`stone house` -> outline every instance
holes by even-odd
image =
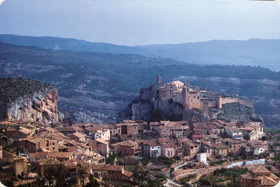
[[[12,137],[12,135],[16,133],[19,129],[18,125],[17,127],[12,126],[8,126],[5,130],[5,133],[8,138]]]
[[[234,140],[239,140],[243,139],[243,134],[238,128],[228,127],[226,129],[225,127],[225,132],[226,132],[228,136]]]
[[[192,108],[198,109],[202,109],[202,105],[201,98],[200,90],[192,88],[185,88],[183,92],[183,93],[185,96],[185,107],[188,109],[194,109]]]
[[[75,157],[76,160],[71,161],[73,162],[82,161],[88,164],[104,164],[105,162],[105,157],[96,152],[85,150],[87,151],[79,150],[81,149],[77,149],[74,151]]]
[[[159,122],[150,122],[149,127],[151,128],[148,130],[154,131],[158,131],[158,129],[161,125],[161,123]]]
[[[280,179],[269,170],[262,165],[258,165],[251,168],[249,170],[246,174],[242,175],[241,176],[242,181],[241,183],[241,187],[247,187],[251,186],[258,187],[271,187],[280,185],[279,182]]]
[[[256,156],[256,157],[262,154],[264,154],[268,152],[268,143],[265,141],[252,141],[248,143],[248,146],[252,147],[254,150],[254,156]]]
[[[60,166],[61,165],[63,165],[63,163],[59,161],[52,158],[45,158],[47,159],[38,160],[40,161],[36,162],[38,166],[41,176],[44,176],[44,173],[47,169]]]
[[[221,144],[213,144],[213,150],[215,151],[213,151],[215,156],[221,157],[223,158],[228,156],[228,147],[220,143]]]
[[[161,156],[164,157],[171,158],[177,155],[177,153],[176,146],[172,143],[164,143],[162,144],[161,145],[161,151],[162,149]]]
[[[27,175],[28,173],[28,160],[26,158],[20,157],[16,157],[12,159],[12,163],[14,171],[14,175],[17,177],[22,177]]]
[[[56,130],[61,133],[65,135],[69,135],[74,133],[77,132],[73,127],[67,126],[69,127],[59,127],[53,128]]]
[[[198,162],[203,162],[201,163],[207,164],[207,153],[201,153],[197,154],[196,158]]]
[[[244,126],[239,128],[239,129],[243,134],[244,137],[248,137],[248,140],[251,141],[255,141],[260,139],[264,136],[263,127],[262,123],[260,122],[249,122],[242,125]]]
[[[22,139],[22,146],[23,152],[28,154],[29,153],[34,153],[40,151],[54,151],[58,152],[59,150],[59,144],[57,140],[55,140],[47,138],[35,137],[30,138]]]
[[[97,139],[95,139],[92,143],[91,141],[90,145],[92,148],[92,150],[98,153],[107,158],[108,156],[109,158],[110,150],[109,142],[99,138]]]
[[[150,130],[149,127],[148,122],[141,120],[135,120],[135,121],[138,125],[138,131],[139,133],[143,133],[145,131]]]
[[[222,142],[221,139],[222,138],[214,134],[210,135],[208,137],[211,142],[211,143],[216,144],[218,144]]]
[[[254,156],[254,148],[250,146],[246,145],[242,145],[241,152],[246,158],[253,158]]]
[[[76,132],[67,136],[69,136],[69,137],[78,142],[85,142],[86,140],[86,134],[82,134],[78,132]]]
[[[158,129],[158,131],[160,135],[160,137],[164,137],[163,138],[167,137],[171,137],[171,132],[170,128],[166,128],[165,126],[160,126]]]
[[[29,137],[34,133],[34,130],[22,127],[21,127],[17,130],[19,131],[13,132],[15,133],[10,134],[9,139],[11,142],[20,140],[21,139]]]
[[[121,132],[120,131],[120,135],[131,136],[137,136],[138,134],[138,124],[134,122],[129,122],[131,123],[123,123],[117,124],[117,127],[119,127]]]
[[[109,141],[110,140],[110,136],[111,132],[109,129],[103,129],[101,130],[97,130],[92,133],[92,134],[95,140],[96,139],[101,139],[105,141]]]
[[[85,130],[86,134],[90,136],[93,139],[102,139],[106,141],[109,141],[111,137],[111,133],[114,137],[114,135],[119,133],[117,128],[113,128],[113,127],[117,127],[116,126],[112,126],[112,128],[110,128],[109,129],[109,125],[101,125],[99,126],[95,126],[86,128]]]
[[[185,137],[190,134],[189,125],[184,124],[177,122],[173,122],[170,124],[169,122],[170,126],[171,135],[177,138],[181,138]]]
[[[112,144],[113,149],[122,156],[140,156],[141,154],[141,150],[142,150],[140,146],[138,145],[139,144],[130,140],[127,140],[125,141],[114,144]]]
[[[223,144],[226,146],[227,146],[228,150],[228,153],[235,154],[239,154],[241,151],[242,145],[244,145],[248,142],[245,140],[235,140],[228,138],[224,138],[226,139],[222,139]]]
[[[149,140],[143,143],[143,153],[144,155],[149,157],[152,158],[156,158],[161,157],[162,149],[161,151],[161,146],[158,142],[157,140],[153,139],[154,140]]]
[[[71,126],[75,131],[80,133],[83,134],[85,133],[85,130],[79,126],[74,124],[74,125]]]
[[[186,156],[190,156],[192,159],[200,150],[200,144],[192,141],[187,141],[189,142],[185,142],[184,147],[184,152]]]

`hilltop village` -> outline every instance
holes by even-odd
[[[173,100],[173,102],[181,103],[186,109],[199,109],[203,111],[203,113],[208,114],[209,107],[222,109],[223,105],[230,103],[239,103],[249,107],[253,107],[253,105],[247,98],[228,96],[224,95],[220,95],[210,91],[201,89],[197,87],[192,87],[189,85],[180,81],[173,81],[169,83],[163,84],[162,79],[159,75],[157,78],[157,84],[158,88],[157,93],[157,97],[163,100]]]
[[[39,119],[14,117],[13,119],[8,118],[0,123],[0,162],[1,166],[0,181],[7,186],[25,186],[29,185],[38,186],[170,186],[249,186],[274,186],[279,183],[280,169],[280,131],[266,130],[262,121],[252,113],[248,113],[249,118],[244,117],[240,118],[230,117],[223,108],[230,104],[236,105],[241,112],[247,111],[254,106],[246,98],[223,96],[213,92],[192,87],[179,81],[174,81],[163,85],[159,77],[157,82],[153,87],[154,91],[152,96],[142,93],[143,98],[170,103],[177,103],[183,106],[184,110],[196,110],[201,113],[200,117],[192,117],[187,120],[170,120],[148,121],[137,119],[127,119],[115,124],[103,124],[58,122],[58,116],[42,118],[39,112],[47,116],[57,115],[56,111],[57,107],[52,104],[53,112],[48,109],[49,103],[56,103],[48,94],[41,98],[42,104],[36,99],[37,106],[45,106],[36,108]],[[46,115],[46,107],[52,115]],[[136,118],[141,117],[134,114],[130,117]],[[29,107],[26,103],[25,108],[32,107],[32,103]],[[22,112],[20,116],[26,116]]]
[[[244,97],[235,96],[217,93],[216,92],[192,86],[186,83],[179,81],[174,81],[167,83],[162,83],[162,79],[158,75],[156,83],[147,88],[142,88],[138,97],[123,110],[119,115],[119,121],[127,119],[135,120],[154,121],[168,120],[177,121],[209,121],[210,119],[227,120],[225,119],[243,121],[247,122],[252,121],[262,121],[259,116],[255,115],[252,102]]]

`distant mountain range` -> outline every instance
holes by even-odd
[[[280,72],[272,71],[266,68],[245,66],[199,65],[186,63],[159,57],[146,57],[142,55],[128,54],[97,53],[95,52],[73,51],[46,49],[48,44],[50,47],[52,42],[45,38],[45,44],[41,40],[41,45],[46,45],[45,49],[37,47],[15,45],[0,42],[0,77],[23,77],[46,82],[51,84],[58,88],[59,111],[65,111],[69,114],[69,118],[80,121],[102,122],[104,123],[116,121],[117,114],[133,100],[137,97],[140,88],[149,86],[154,83],[157,75],[161,75],[164,81],[180,80],[204,88],[214,90],[218,92],[226,93],[248,97],[254,102],[256,113],[263,117],[267,126],[272,127],[279,128],[280,114],[280,81]],[[27,40],[26,45],[31,41]]]
[[[2,34],[0,37],[0,41],[2,42],[19,45],[34,46],[47,49],[64,50],[69,50],[79,52],[92,52],[118,54],[136,54],[151,57],[159,57],[170,58],[182,62],[184,62],[205,65],[210,65],[214,64],[219,65],[232,65],[259,66],[268,68],[275,71],[280,71],[280,40],[267,40],[255,39],[244,41],[231,40],[227,41],[217,40],[206,42],[158,45],[138,46],[125,46],[102,43],[89,42],[81,40],[51,37],[34,37],[26,36],[8,35]]]

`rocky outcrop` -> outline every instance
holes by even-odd
[[[140,95],[122,111],[118,114],[118,121],[121,121],[127,119],[137,120],[154,121],[166,120],[177,121],[187,120],[188,121],[197,120],[201,121],[204,116],[202,111],[194,109],[190,110],[186,109],[181,103],[175,102],[171,99],[167,100],[161,100],[158,96],[157,91],[158,85],[154,84],[148,88],[142,88],[140,91]]]
[[[224,104],[220,114],[218,115],[218,119],[224,120],[225,119],[231,119],[245,122],[254,121],[259,121],[260,119],[259,117],[255,115],[254,108],[249,107],[246,105],[245,105],[238,103],[226,103],[228,104]]]
[[[191,103],[197,98],[197,102],[200,102],[202,107],[195,107],[191,108],[184,104],[184,99],[188,99],[188,95],[182,99],[178,99],[180,94],[184,94],[182,87],[179,86],[183,83],[176,81],[170,82],[179,84],[173,84],[169,87],[170,83],[162,84],[157,83],[147,88],[142,88],[138,97],[121,112],[119,113],[118,122],[127,119],[135,120],[156,121],[166,120],[175,121],[208,121],[209,119],[236,120],[245,122],[252,121],[260,121],[261,119],[255,115],[254,109],[252,104],[244,98],[240,99],[238,97],[220,96],[216,93],[212,91],[197,89],[199,94],[189,96]],[[191,90],[188,94],[193,94]]]
[[[33,122],[40,122],[45,124],[49,124],[58,121],[57,100],[58,94],[56,88],[48,84],[37,81],[27,79],[17,78],[2,78],[0,81],[0,121],[10,121]]]

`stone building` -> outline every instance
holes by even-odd
[[[239,140],[243,139],[243,133],[237,128],[231,127],[227,127],[229,128],[225,128],[225,132],[226,132],[228,136],[234,140]]]
[[[113,149],[122,156],[140,156],[141,154],[141,147],[138,145],[139,144],[130,140],[125,140],[127,141],[120,142],[112,145]]]
[[[263,126],[262,122],[250,122],[246,123],[241,127],[239,129],[243,134],[244,138],[246,138],[246,136],[249,141],[255,141],[261,139],[264,135]]]
[[[17,157],[13,159],[12,158],[12,162],[14,170],[14,175],[17,177],[23,177],[27,175],[28,173],[28,160],[25,158],[21,157]]]
[[[176,80],[165,84],[157,84],[160,86],[158,90],[158,95],[161,100],[173,100],[173,102],[177,102],[182,104],[186,109],[198,109],[203,110],[204,113],[208,114],[208,108],[211,107],[217,108],[221,109],[222,108],[224,104],[231,103],[239,103],[247,106],[251,108],[253,107],[253,104],[246,98],[237,97],[229,96],[224,96],[218,95],[214,92],[206,90],[202,90],[198,88],[194,87],[192,87],[189,85],[180,81]]]
[[[124,123],[117,124],[117,127],[121,128],[120,129],[120,135],[129,136],[137,136],[138,134],[138,124],[133,121],[124,121]]]
[[[109,157],[110,151],[109,142],[99,138],[99,139],[94,140],[92,143],[90,143],[91,146],[93,151],[94,151],[100,154],[105,157]]]
[[[246,174],[242,175],[241,176],[242,180],[241,185],[241,187],[248,187],[252,186],[257,187],[268,187],[277,186],[275,185],[279,184],[279,178],[276,176],[270,171],[262,165],[258,165],[251,168],[249,170]]]
[[[85,142],[86,141],[85,137],[86,139],[86,135],[78,132],[76,132],[74,133],[69,135],[70,138],[78,142]]]
[[[26,138],[22,140],[22,148],[24,153],[34,153],[40,151],[54,151],[59,152],[59,144],[58,140],[51,139],[49,138],[33,137],[31,138]]]
[[[177,153],[176,146],[172,143],[163,143],[165,144],[161,144],[162,152],[161,154],[163,158],[164,157],[171,158],[177,155]]]
[[[157,158],[161,156],[161,146],[157,140],[153,139],[151,140],[149,140],[143,143],[143,153],[144,155],[149,157],[152,158]]]

